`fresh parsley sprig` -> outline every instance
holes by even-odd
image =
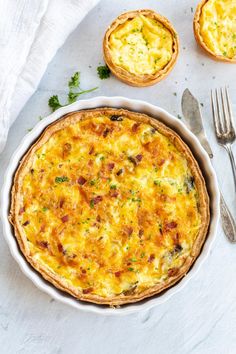
[[[63,105],[60,104],[59,100],[58,95],[52,95],[54,96],[50,97],[48,103],[49,107],[51,107],[53,112],[63,106]]]
[[[53,96],[49,98],[48,103],[49,107],[51,108],[53,112],[59,108],[75,102],[80,95],[91,92],[97,89],[99,87],[95,87],[91,89],[87,90],[82,90],[80,87],[80,72],[75,72],[75,73],[70,79],[68,83],[69,91],[67,97],[67,103],[63,105],[64,104],[61,104],[59,100],[58,95],[53,95]]]

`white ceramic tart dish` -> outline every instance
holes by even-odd
[[[215,60],[222,61],[229,63],[236,63],[236,30],[235,26],[236,10],[236,4],[235,0],[202,0],[198,5],[195,13],[193,25],[195,38],[197,42],[207,54]]]
[[[178,35],[171,23],[166,18],[152,10],[142,10],[132,11],[122,14],[114,20],[107,30],[104,37],[103,46],[104,58],[106,63],[114,75],[122,81],[130,85],[141,87],[153,85],[166,77],[174,67],[179,53],[179,44]]]
[[[77,102],[70,106],[63,108],[46,118],[37,125],[30,134],[27,135],[13,156],[6,174],[1,197],[1,215],[3,223],[5,236],[9,244],[12,254],[28,277],[39,287],[56,298],[77,308],[89,311],[106,314],[123,314],[132,312],[140,309],[149,308],[166,300],[171,295],[180,289],[197,270],[202,262],[206,257],[214,237],[218,220],[218,211],[219,193],[217,187],[215,175],[213,171],[207,156],[194,136],[186,129],[182,123],[161,109],[140,101],[133,101],[118,97],[112,98],[99,97],[90,100]],[[70,295],[57,289],[51,284],[43,279],[40,274],[33,270],[19,249],[16,240],[14,236],[14,232],[7,218],[9,214],[10,200],[10,193],[12,186],[12,179],[21,159],[30,147],[49,124],[68,113],[88,109],[98,108],[99,107],[107,107],[122,108],[147,114],[152,117],[156,118],[174,130],[190,148],[200,167],[206,182],[207,189],[210,199],[210,208],[211,216],[210,223],[206,239],[200,254],[196,261],[184,278],[174,286],[156,295],[148,294],[149,298],[143,300],[137,303],[124,305],[120,308],[110,308],[100,303],[119,304],[125,303],[121,300],[126,296],[133,301],[133,289],[128,294],[130,282],[127,286],[127,292],[118,299],[119,301],[95,301],[85,295],[90,296],[93,290],[85,291],[84,296],[80,297],[83,301],[75,299]],[[141,268],[138,270],[137,253],[133,258],[129,255],[131,264],[127,264],[127,270],[131,275],[131,283],[138,274],[142,274]],[[119,188],[124,188],[121,183],[115,187],[112,181],[108,181],[109,193],[119,192]],[[150,264],[155,261],[153,256],[149,254],[149,250],[146,248],[147,255],[142,257]],[[140,205],[139,197],[135,196],[131,193],[130,203],[134,205]],[[131,233],[130,225],[126,225],[126,229],[128,236],[132,238],[131,234],[137,232],[134,225]],[[60,216],[62,223],[68,222],[68,215]],[[97,203],[91,204],[93,214],[97,211]],[[104,164],[104,158],[98,154],[96,158]],[[42,205],[43,214],[48,212],[46,205]],[[129,276],[124,271],[124,277],[126,284]],[[134,162],[130,159],[127,163],[133,168]],[[159,188],[159,183],[154,182],[152,187]],[[95,188],[95,183],[89,183],[89,188]],[[114,162],[107,161],[107,166],[113,166]],[[150,126],[142,127],[143,121],[139,128],[150,129]],[[136,157],[138,162],[140,162],[140,157],[137,153]],[[77,183],[81,184],[80,175],[78,177]],[[99,304],[84,302],[86,301],[99,302]],[[69,118],[81,113],[74,113]],[[62,285],[53,283],[58,286],[63,289]],[[120,112],[125,116],[125,110]],[[171,222],[171,228],[176,226]],[[89,272],[90,266],[85,269]],[[175,249],[179,252],[182,248]],[[104,219],[102,213],[100,218]],[[127,234],[124,236],[127,241]],[[119,121],[114,123],[119,125]],[[95,189],[92,193],[97,193]],[[24,224],[28,224],[24,219]],[[119,279],[120,274],[116,274]],[[102,193],[106,192],[103,188]],[[108,112],[114,112],[112,109]],[[128,117],[123,120],[125,120],[132,117]],[[132,242],[130,246],[132,249]],[[64,244],[65,247],[69,246]]]

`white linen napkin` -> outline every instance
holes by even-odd
[[[82,20],[85,16],[100,0],[4,0],[0,2],[0,12],[1,16],[0,25],[0,154],[5,145],[9,128],[27,101],[36,89],[49,63],[58,49],[65,41],[68,36]]]

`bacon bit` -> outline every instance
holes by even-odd
[[[135,284],[129,289],[125,290],[124,289],[122,293],[126,296],[133,295],[135,291],[136,287],[137,289],[137,284]]]
[[[137,162],[135,158],[131,156],[129,156],[128,159],[131,163],[132,162],[136,167],[137,163]]]
[[[117,277],[121,277],[119,276],[123,273],[120,271],[118,271],[113,274]]]
[[[46,228],[46,224],[42,224],[40,228],[40,232],[44,232]]]
[[[122,116],[116,115],[112,115],[110,118],[111,121],[123,121],[123,120]]]
[[[167,195],[163,194],[160,195],[160,199],[162,202],[166,202],[167,200]]]
[[[59,205],[61,209],[63,207],[65,200],[66,199],[62,198],[61,197]]]
[[[140,162],[142,160],[143,156],[140,154],[139,153],[136,157],[136,161],[137,160]]]
[[[110,131],[110,129],[108,128],[106,128],[103,133],[103,136],[104,138],[107,137],[107,136]]]
[[[63,253],[64,256],[66,253],[66,251],[61,243],[59,243],[57,244],[58,250],[59,252]]]
[[[85,269],[82,268],[81,270],[82,274],[86,274],[87,273]]]
[[[179,238],[179,233],[176,233],[173,237],[173,241],[175,245],[178,245],[180,241]]]
[[[72,139],[76,141],[81,139],[80,136],[72,136]]]
[[[116,198],[119,194],[117,191],[110,191],[110,196]]]
[[[43,173],[46,171],[44,169],[40,169],[40,172]]]
[[[94,150],[94,146],[92,146],[89,151],[89,155],[93,154]]]
[[[63,223],[67,222],[69,220],[69,216],[67,215],[66,215],[62,217],[61,220]]]
[[[112,171],[115,165],[115,163],[108,163],[108,165],[107,166],[109,171]]]
[[[139,237],[141,238],[143,236],[144,232],[143,228],[142,230],[141,228],[139,231]]]
[[[91,286],[90,288],[84,289],[83,290],[83,294],[87,294],[92,292],[93,290],[93,289]]]
[[[123,231],[124,229],[124,231],[128,236],[132,236],[131,235],[133,232],[133,228],[129,226],[124,226]]]
[[[119,176],[124,172],[124,171],[125,170],[121,169],[116,173],[118,177]]]
[[[168,271],[168,276],[170,277],[174,276],[178,274],[179,270],[178,268],[170,268]]]
[[[137,131],[139,126],[140,126],[140,123],[136,123],[134,124],[133,124],[132,128],[132,132],[136,132]]]
[[[90,159],[88,162],[88,166],[91,167],[92,167],[94,162],[92,162],[94,161]]]
[[[58,166],[60,169],[63,165],[64,164],[59,164]]]
[[[87,180],[82,176],[80,176],[77,181],[79,183],[77,184],[84,185],[85,184]]]
[[[63,157],[67,156],[70,152],[72,147],[71,144],[67,143],[65,143],[63,147]]]
[[[101,218],[100,215],[96,215],[98,216],[96,218],[97,222],[101,222]]]
[[[160,196],[160,200],[164,202],[170,202],[168,203],[175,202],[176,201],[176,197],[170,197],[165,194],[161,194]]]
[[[97,204],[103,200],[103,197],[101,196],[96,196],[93,200],[95,205],[96,204]]]
[[[177,227],[177,223],[173,221],[174,222],[172,222],[165,224],[165,230],[167,231],[173,229]]]
[[[165,162],[165,159],[161,159],[158,164],[158,166],[162,166]]]
[[[25,211],[25,207],[21,207],[19,211],[19,215],[22,215]]]
[[[176,244],[178,245],[175,245],[174,249],[174,253],[180,253],[183,249],[183,248],[180,244]]]
[[[78,186],[80,193],[83,198],[87,204],[89,204],[89,200],[87,195],[84,189],[79,186]]]
[[[23,222],[23,226],[26,226],[31,223],[30,222],[28,219],[24,224]]]
[[[154,134],[157,130],[157,129],[153,127],[152,126],[151,133]]]
[[[155,255],[153,254],[151,254],[148,259],[148,262],[151,263],[154,261],[155,257]]]
[[[30,172],[32,175],[34,173],[34,169],[31,169]]]
[[[47,249],[49,247],[49,243],[46,241],[36,241],[36,244],[43,249]]]
[[[63,158],[66,158],[69,154],[71,150],[72,147],[71,144],[67,143],[66,142],[63,146],[62,154]]]

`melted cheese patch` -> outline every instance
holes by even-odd
[[[38,149],[28,163],[28,171],[24,177],[20,193],[22,197],[19,213],[19,218],[30,248],[32,257],[47,268],[52,274],[56,274],[69,284],[85,294],[89,293],[107,297],[123,294],[139,293],[166,280],[177,273],[190,253],[201,224],[201,218],[197,207],[198,197],[193,178],[186,159],[167,138],[150,125],[136,122],[123,116],[121,121],[112,121],[110,116],[98,116],[72,125],[54,133],[44,145]]]
[[[109,45],[113,62],[124,69],[133,74],[141,75],[146,74],[154,74],[166,66],[172,57],[173,51],[173,40],[172,35],[169,30],[156,20],[140,15],[131,20],[129,20],[115,29],[110,36]]]
[[[204,42],[209,49],[215,54],[224,56],[230,58],[236,58],[236,0],[210,0],[202,7],[202,12],[200,18],[200,32]]]

